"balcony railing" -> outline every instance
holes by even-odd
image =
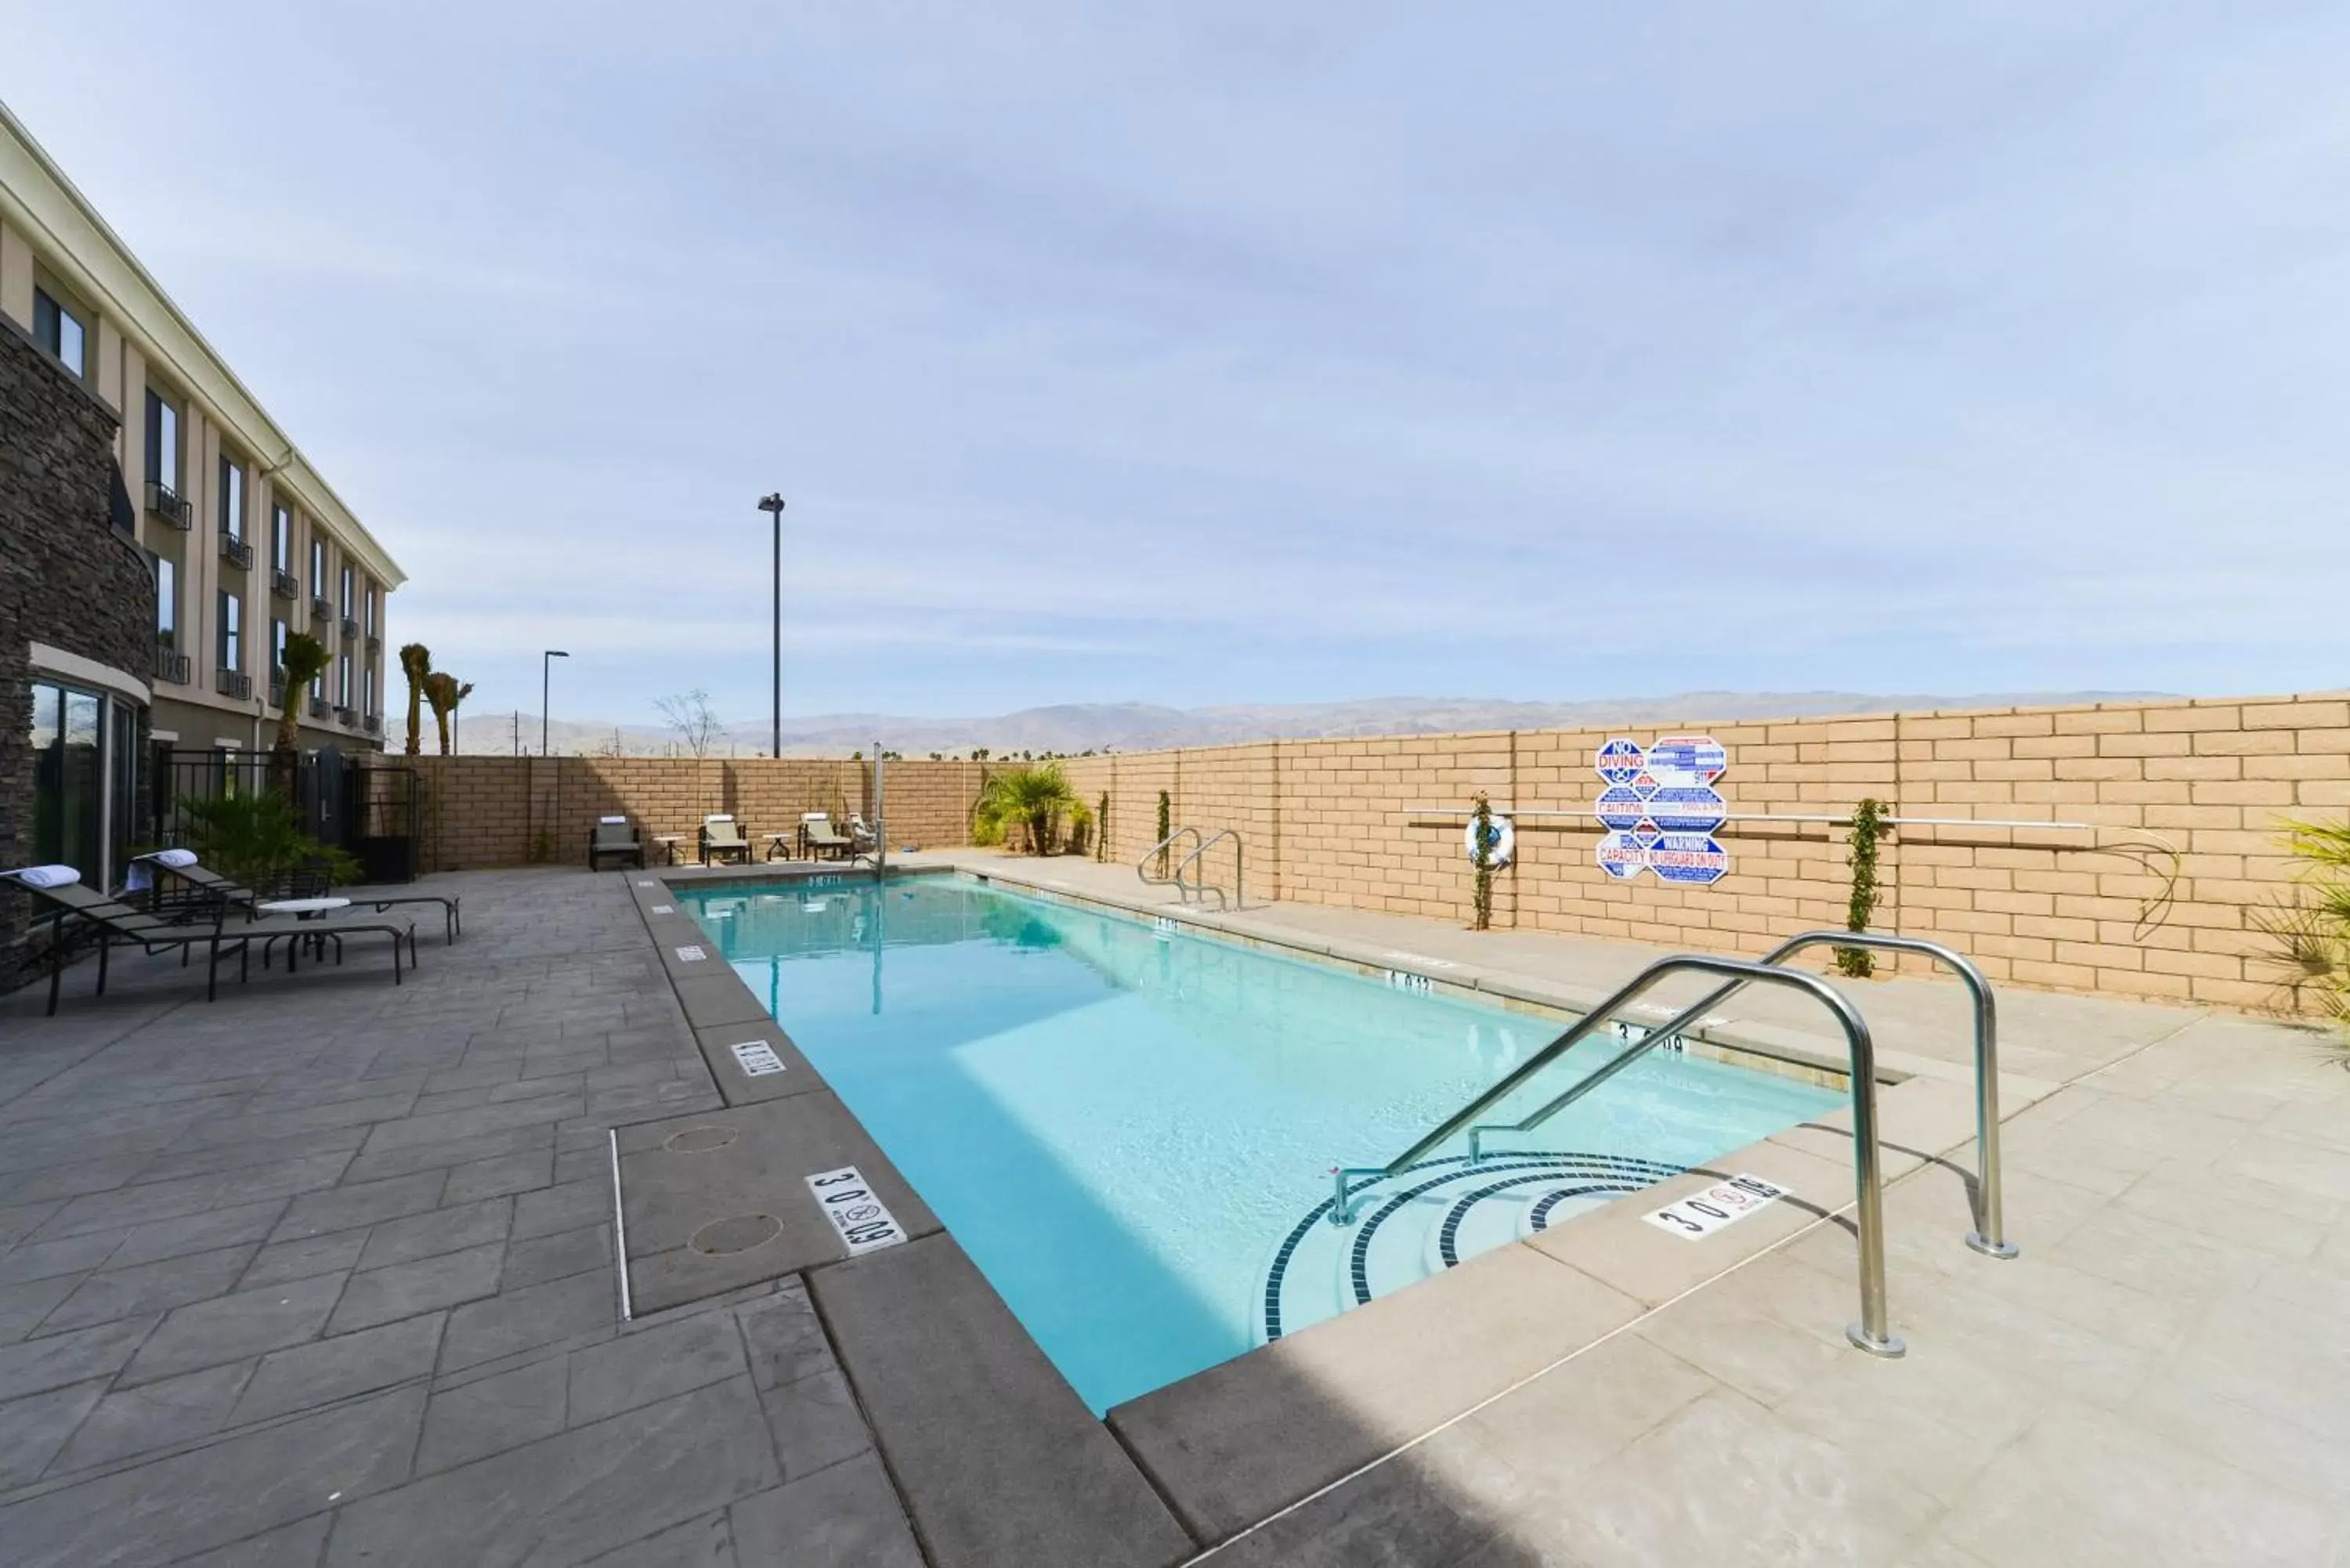
[[[298,599],[300,591],[298,580],[289,572],[280,569],[273,570],[271,588],[274,597],[289,602]]]
[[[311,602],[311,618],[314,624],[322,627],[334,618],[334,607],[331,601],[323,595],[314,594]]]
[[[308,717],[314,720],[322,721],[328,718],[330,711],[330,706],[323,697],[313,695],[308,699],[307,709]]]
[[[380,715],[370,713],[364,718],[364,730],[370,734],[380,734],[381,731],[381,719]]]
[[[337,706],[334,711],[336,721],[346,727],[356,725],[358,716],[355,710],[347,706]]]
[[[234,670],[223,669],[216,670],[215,686],[219,694],[235,700],[248,700],[252,692],[252,680],[248,675]]]
[[[184,686],[190,681],[190,660],[187,655],[175,651],[170,644],[159,640],[155,649],[154,674],[157,681]]]
[[[365,648],[369,654],[380,654],[382,648],[381,637],[374,633],[369,633],[365,639]]]
[[[249,569],[253,562],[255,554],[252,545],[240,537],[224,530],[220,535],[220,552],[223,559],[239,569]]]
[[[192,528],[192,504],[169,486],[158,481],[149,480],[146,484],[147,510],[182,532]]]
[[[350,616],[347,614],[340,618],[340,629],[343,639],[347,641],[354,639],[358,637],[358,622]]]
[[[270,680],[268,700],[271,705],[283,709],[286,701],[286,682],[284,670],[273,670]]]

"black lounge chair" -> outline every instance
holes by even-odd
[[[336,919],[303,921],[260,919],[232,926],[226,923],[228,901],[217,902],[210,928],[172,923],[77,883],[37,888],[12,871],[0,876],[56,908],[47,1012],[57,1012],[65,959],[67,920],[77,916],[98,928],[99,964],[95,994],[104,994],[112,945],[135,945],[151,953],[177,947],[186,956],[200,943],[208,949],[207,1001],[216,1000],[217,967],[224,949],[234,943],[240,956],[240,980],[249,979],[250,942],[263,940],[265,964],[269,949],[279,940],[338,939],[351,934],[386,933],[391,935],[396,985],[404,978],[399,946],[406,939],[411,967],[415,961],[414,922],[404,918],[373,920]],[[289,950],[289,972],[295,964]]]
[[[644,847],[638,826],[624,816],[604,816],[591,829],[588,856],[591,871],[600,869],[599,860],[607,856],[623,863],[632,858],[639,869],[646,865]]]
[[[163,863],[151,855],[136,857],[157,872],[173,877],[194,890],[206,908],[215,903],[237,906],[252,919],[265,918],[267,913],[257,907],[269,900],[254,890],[195,864],[175,866]],[[351,897],[353,908],[365,907],[379,914],[397,905],[432,903],[442,907],[444,919],[444,940],[452,943],[462,929],[460,896],[406,895],[379,898],[362,894]]]

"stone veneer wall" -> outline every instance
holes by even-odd
[[[1733,869],[1710,888],[1615,882],[1596,868],[1594,754],[1610,736],[1708,732],[1727,746],[1731,768],[1719,786],[1734,812],[1831,815],[1871,795],[1912,816],[2064,820],[2101,825],[2098,832],[1904,826],[1885,841],[1878,928],[1943,940],[1975,958],[1996,981],[2255,1008],[2273,999],[2277,975],[2249,915],[2291,892],[2293,868],[2277,838],[2283,816],[2339,815],[2350,803],[2350,693],[1561,731],[1301,741],[1071,760],[1071,783],[1089,805],[1111,794],[1110,855],[1130,864],[1154,841],[1157,792],[1170,792],[1174,824],[1242,831],[1251,895],[1467,921],[1471,882],[1460,810],[1482,788],[1498,804],[1578,814],[1517,819],[1518,863],[1496,881],[1495,924],[1752,954],[1798,929],[1843,925],[1849,886],[1842,826],[1732,823],[1721,834]],[[2168,857],[2125,853],[2132,839],[2178,850],[2173,899],[2161,909]]]
[[[153,660],[154,599],[151,569],[141,548],[110,525],[109,504],[114,411],[36,346],[13,323],[0,317],[0,867],[22,866],[29,857],[33,783],[27,729],[30,645],[36,640],[145,680]],[[29,899],[13,888],[0,889],[0,985],[6,985],[16,942],[25,929]]]
[[[525,863],[534,857],[534,842],[545,829],[556,862],[583,863],[589,829],[600,815],[625,815],[636,819],[646,840],[675,834],[684,857],[691,854],[696,831],[704,814],[731,811],[753,836],[795,828],[802,812],[827,810],[839,825],[851,811],[873,817],[870,760],[833,759],[449,756],[392,754],[376,760],[380,766],[416,766],[424,793],[422,866],[448,869]],[[892,844],[960,845],[967,841],[969,814],[985,771],[978,763],[905,760],[886,764]]]

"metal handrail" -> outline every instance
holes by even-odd
[[[1153,858],[1170,850],[1176,841],[1188,834],[1196,841],[1201,836],[1198,828],[1187,826],[1176,829],[1149,848],[1138,862],[1136,867],[1139,879],[1147,886],[1180,885],[1180,877],[1152,876],[1148,868]]]
[[[1188,902],[1192,894],[1213,890],[1218,894],[1221,909],[1228,909],[1243,902],[1243,844],[1236,830],[1227,828],[1206,839],[1174,867],[1174,880]],[[1182,875],[1185,868],[1198,864],[1212,846],[1228,838],[1233,842],[1235,857],[1235,888],[1228,898],[1220,886],[1211,888],[1201,875],[1195,875],[1187,885]]]
[[[1349,1177],[1388,1178],[1451,1137],[1579,1041],[1604,1025],[1641,993],[1671,973],[1691,971],[1733,977],[1740,985],[1759,980],[1808,992],[1832,1013],[1845,1032],[1850,1056],[1849,1077],[1855,1148],[1856,1223],[1858,1235],[1861,1319],[1846,1328],[1847,1338],[1861,1350],[1890,1358],[1906,1354],[1906,1345],[1888,1332],[1886,1304],[1881,1168],[1876,1116],[1874,1044],[1866,1023],[1849,998],[1814,975],[1759,962],[1700,955],[1678,955],[1650,964],[1525,1063],[1383,1168],[1342,1168],[1335,1173],[1336,1197],[1330,1220],[1340,1226],[1353,1221],[1357,1189],[1349,1187]],[[1686,1010],[1675,1023],[1690,1020],[1697,1010]]]
[[[1979,1164],[1974,1203],[1976,1227],[1965,1239],[1971,1249],[1999,1260],[2013,1259],[2019,1250],[2003,1236],[1995,999],[1988,981],[1970,960],[1946,946],[1920,939],[1887,934],[1817,929],[1790,938],[1759,961],[1774,967],[1802,950],[1826,945],[1912,953],[1930,958],[1954,971],[1972,994]],[[1471,1161],[1480,1158],[1482,1135],[1488,1132],[1524,1133],[1533,1130],[1603,1084],[1642,1054],[1670,1040],[1744,986],[1748,981],[1742,978],[1711,993],[1517,1123],[1471,1127],[1470,1133]]]

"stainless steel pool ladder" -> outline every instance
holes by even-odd
[[[1187,904],[1211,891],[1217,895],[1220,909],[1230,909],[1241,902],[1244,871],[1243,843],[1236,830],[1227,828],[1205,838],[1199,828],[1188,826],[1175,830],[1148,851],[1137,864],[1138,876],[1148,886],[1176,886],[1180,896]],[[1206,882],[1199,866],[1210,849],[1229,838],[1233,846],[1235,877],[1229,896],[1221,886]],[[1195,846],[1179,860],[1172,859],[1172,846],[1188,835]],[[1172,866],[1166,875],[1153,875],[1151,865],[1163,852],[1169,854]]]
[[[1804,932],[1787,940],[1761,961],[1766,966],[1778,966],[1800,951],[1822,946],[1849,947],[1926,956],[1954,971],[1971,994],[1979,1164],[1973,1197],[1975,1229],[1965,1237],[1969,1247],[2001,1261],[2015,1258],[2018,1250],[2004,1238],[2001,1168],[1996,1005],[1992,989],[1977,966],[1962,955],[1941,944],[1898,935],[1823,929]],[[1602,1085],[1647,1052],[1670,1040],[1746,985],[1742,977],[1713,992],[1520,1121],[1512,1124],[1475,1126],[1469,1130],[1471,1161],[1481,1159],[1482,1137],[1489,1132],[1530,1132]]]
[[[1538,1125],[1648,1051],[1699,1023],[1711,1009],[1752,981],[1781,984],[1807,992],[1827,1008],[1847,1036],[1861,1301],[1861,1319],[1846,1330],[1853,1345],[1888,1358],[1906,1353],[1904,1343],[1889,1333],[1885,1298],[1881,1159],[1876,1116],[1874,1044],[1865,1020],[1848,999],[1818,977],[1778,966],[1794,952],[1823,943],[1922,953],[1951,966],[1968,985],[1975,1002],[1978,1110],[1982,1167],[1977,1188],[1977,1229],[1967,1240],[1991,1257],[2012,1257],[2015,1250],[2002,1238],[1999,1182],[1995,1012],[1990,989],[1974,965],[1950,950],[1914,939],[1839,931],[1813,931],[1793,938],[1760,962],[1688,954],[1650,964],[1523,1064],[1383,1168],[1342,1168],[1336,1172],[1332,1223],[1351,1224],[1359,1190],[1349,1179],[1367,1177],[1363,1188],[1400,1172],[1443,1144],[1576,1044],[1607,1024],[1634,999],[1669,974],[1687,971],[1725,975],[1731,981],[1681,1012],[1627,1051],[1518,1125],[1519,1129]]]

